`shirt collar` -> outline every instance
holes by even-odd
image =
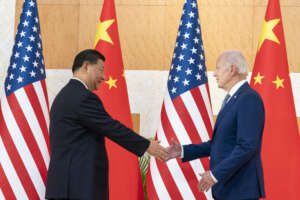
[[[230,96],[231,97],[235,94],[238,89],[245,83],[248,81],[246,80],[242,80],[238,82],[230,89],[230,91],[228,93]]]
[[[76,80],[83,84],[84,85],[87,90],[88,88],[88,86],[80,79],[76,77],[72,77],[71,79]]]

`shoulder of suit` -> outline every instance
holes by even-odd
[[[101,100],[98,95],[97,95],[94,93],[90,91],[88,91],[88,92],[84,94],[82,101],[83,102],[91,103],[96,104],[103,104]]]
[[[71,79],[69,83],[63,88],[61,92],[65,94],[63,95],[68,95],[72,97],[74,101],[80,101],[78,102],[84,101],[87,99],[93,99],[97,101],[100,101],[99,97],[96,94],[85,88],[83,84],[78,81],[74,80]]]
[[[253,93],[251,94],[254,95],[260,98],[261,100],[261,95],[255,90],[253,88],[249,87],[249,93]]]
[[[239,101],[244,101],[245,99],[250,100],[252,100],[258,102],[262,102],[262,99],[259,93],[250,87],[248,87],[250,88],[244,91],[244,92],[239,95]]]

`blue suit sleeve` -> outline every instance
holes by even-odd
[[[252,158],[257,151],[260,151],[261,141],[264,124],[264,120],[265,116],[264,111],[264,107],[261,98],[257,94],[253,94],[247,95],[242,97],[237,113],[237,138],[236,145],[230,155],[221,162],[215,167],[211,171],[214,175],[219,181],[224,181],[228,180],[231,176],[239,170],[241,166]]]
[[[210,141],[199,144],[195,144],[185,145],[183,146],[184,156],[182,159],[183,162],[185,162],[196,159],[203,157],[206,157],[210,155],[210,149],[211,141]]]

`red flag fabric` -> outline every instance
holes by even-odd
[[[280,8],[279,0],[269,0],[265,18],[263,24],[263,29],[259,41],[254,67],[251,80],[251,85],[255,90],[259,92],[263,99],[266,113],[266,119],[263,138],[262,157],[265,177],[266,199],[275,200],[287,199],[292,200],[300,199],[300,192],[299,188],[300,182],[300,158],[299,154],[300,150],[300,138],[298,132],[297,122],[292,91],[284,37],[283,26]]]
[[[107,111],[113,118],[118,120],[128,127],[132,128],[132,123],[128,97],[122,57],[115,8],[114,0],[104,0],[101,16],[99,20],[97,33],[95,40],[95,49],[104,54],[106,60],[104,66],[104,73],[107,80],[101,84],[99,88],[96,92],[101,99]],[[109,194],[111,200],[143,200],[144,196],[139,165],[138,158],[113,142],[106,140],[106,146],[108,151],[109,165]]]
[[[201,33],[200,22],[198,15],[198,10],[197,1],[191,0],[186,0],[183,6],[183,11],[179,27],[170,71],[167,86],[167,91],[163,102],[160,119],[161,119],[157,129],[157,139],[165,146],[169,146],[172,137],[182,144],[200,143],[208,141],[212,135],[213,120],[208,85],[206,70],[204,51]],[[189,200],[195,199],[200,200],[212,199],[211,191],[203,193],[196,187],[200,178],[199,174],[209,170],[209,158],[196,159],[186,163],[182,163],[179,158],[171,160],[165,163],[151,157],[150,163],[147,176],[147,190],[149,199],[154,200],[160,199],[165,200],[169,199],[176,200],[188,199]]]
[[[46,75],[43,57],[42,44],[39,22],[38,9],[36,0],[24,0],[21,14],[12,54],[6,76],[0,103],[0,199],[7,199],[11,200],[18,199],[24,199],[37,200],[45,198],[45,188],[47,172],[50,157],[49,138],[48,128],[49,126],[49,105],[45,79]]]

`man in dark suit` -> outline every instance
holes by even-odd
[[[72,69],[74,76],[69,82],[58,94],[53,102],[50,114],[50,132],[51,158],[48,172],[46,188],[46,199],[71,199],[94,200],[108,200],[108,161],[104,140],[105,136],[136,155],[141,156],[146,152],[162,160],[166,159],[167,153],[166,149],[160,146],[157,141],[150,141],[142,137],[112,118],[106,111],[100,99],[93,92],[104,79],[103,70],[103,65],[105,60],[104,56],[95,50],[84,50],[78,54],[75,58]]]
[[[250,200],[258,199],[265,196],[261,152],[262,135],[264,126],[265,114],[262,100],[258,93],[251,89],[246,80],[247,74],[246,60],[240,52],[236,51],[226,51],[218,58],[215,72],[214,72],[219,88],[224,89],[227,93],[216,121],[214,128],[212,140],[199,144],[193,144],[181,146],[174,140],[169,148],[170,154],[168,159],[181,156],[183,162],[193,160],[202,157],[210,156],[210,171],[201,174],[201,179],[198,186],[201,191],[208,191],[212,186],[212,191],[213,197],[217,200]]]

